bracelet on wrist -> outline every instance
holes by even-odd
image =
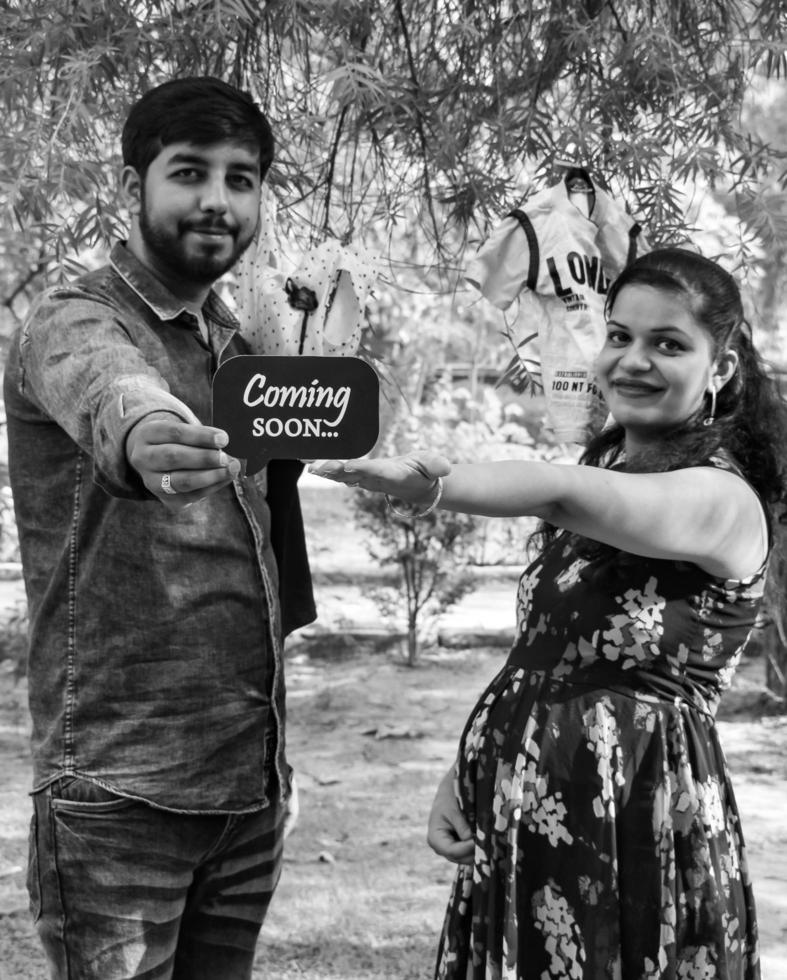
[[[425,517],[434,511],[438,506],[443,494],[443,481],[442,477],[438,477],[433,486],[435,493],[433,500],[423,510],[419,511],[412,509],[409,512],[398,509],[390,496],[386,494],[385,497],[388,508],[395,516],[408,519]],[[414,509],[417,505],[411,504],[410,507]]]

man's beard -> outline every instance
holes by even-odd
[[[209,286],[231,268],[253,241],[254,229],[244,238],[240,238],[237,231],[231,230],[221,218],[206,218],[198,222],[179,222],[175,233],[157,224],[151,217],[143,197],[139,220],[140,233],[146,246],[169,276],[197,285]],[[211,254],[209,248],[202,252],[188,254],[185,243],[186,233],[198,229],[220,229],[232,236],[232,247],[229,255],[223,257],[217,254]]]

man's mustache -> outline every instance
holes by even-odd
[[[211,221],[209,222],[184,222],[182,226],[185,230],[190,230],[200,232],[222,232],[230,234],[235,234],[234,230],[225,221]]]

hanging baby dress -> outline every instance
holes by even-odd
[[[549,416],[556,438],[562,442],[585,442],[589,432],[598,429],[606,414],[595,381],[594,363],[605,337],[604,306],[609,284],[647,246],[639,225],[618,202],[596,185],[584,168],[572,168],[561,182],[529,197],[522,207],[511,212],[498,226],[468,264],[464,277],[500,310],[507,310],[517,298],[520,305],[518,321],[523,331],[538,337],[530,352],[540,371]],[[571,190],[578,179],[585,183],[588,189],[579,199]]]
[[[380,271],[380,259],[375,253],[330,239],[309,249],[296,261],[288,260],[276,233],[275,205],[271,193],[265,193],[261,209],[260,232],[257,239],[237,263],[234,295],[241,332],[253,354],[288,356],[355,356],[360,345],[365,309]]]

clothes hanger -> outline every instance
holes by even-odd
[[[585,168],[566,161],[556,161],[556,165],[564,169],[563,180],[570,200],[585,216],[589,218],[595,204],[595,194],[594,185],[589,173]]]

